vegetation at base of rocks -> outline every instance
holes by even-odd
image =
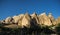
[[[55,28],[57,34],[60,34],[60,24],[59,22]]]
[[[19,34],[17,35],[21,35],[22,33],[22,35],[27,34],[33,34],[31,33],[38,34],[43,34],[41,33],[50,34],[60,34],[60,23],[59,23],[54,27],[52,24],[52,26],[40,25],[34,25],[30,26],[30,28],[25,27],[23,28],[19,27],[15,28],[8,28],[3,26],[5,25],[0,23],[0,34],[2,35],[6,33],[6,35],[10,34],[11,35],[11,34],[15,35]],[[52,27],[56,28],[54,29],[52,29]]]
[[[0,27],[0,31],[1,29],[0,34],[1,35],[5,35],[3,34],[10,35],[29,35],[27,34],[33,35],[31,34],[43,35],[50,34],[48,35],[53,34],[60,34],[60,23],[54,28],[56,29],[50,29],[51,27],[55,27],[53,26],[41,26],[37,25],[39,26],[33,26],[32,28],[32,26],[29,28],[26,27],[22,28],[17,27],[19,28],[8,28],[1,26]]]

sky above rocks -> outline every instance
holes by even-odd
[[[38,14],[40,14],[46,12],[47,16],[49,14],[47,13],[52,13],[52,14],[56,19],[59,15],[60,17],[60,0],[0,0],[0,20],[4,19],[10,16],[12,17],[12,16],[20,14],[25,14],[27,11],[30,15],[31,14],[35,12]]]

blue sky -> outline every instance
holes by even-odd
[[[51,14],[55,17],[53,18],[58,18],[56,17],[60,16],[60,0],[0,0],[0,20],[7,18],[8,16],[12,16],[11,17],[15,15],[17,15],[23,13],[23,14],[27,12],[26,11],[30,14],[33,14],[31,13],[36,12],[38,14],[42,14],[40,13],[46,12],[46,14],[51,13],[53,13]]]

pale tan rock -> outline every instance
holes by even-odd
[[[50,12],[48,15],[48,16],[53,22],[54,20],[54,18]]]
[[[15,24],[9,24],[11,25],[6,25],[2,27],[11,28],[17,28],[19,27]]]
[[[17,16],[13,16],[14,22],[14,23],[18,23],[19,19],[20,21],[24,15],[25,14],[21,14]]]
[[[10,24],[8,23],[12,23],[12,19],[14,19],[12,17],[8,17],[5,19],[5,23]]]
[[[19,16],[14,16],[13,19],[14,19],[14,23],[18,23],[19,19],[20,19]]]
[[[13,16],[14,22],[14,23],[18,23],[19,19],[20,19],[19,16]]]
[[[0,22],[1,23],[8,23],[6,24],[10,23],[14,24],[12,23],[17,23],[18,25],[19,26],[23,28],[25,26],[26,27],[30,27],[31,22],[35,23],[36,25],[36,23],[40,25],[47,25],[45,26],[57,25],[59,22],[60,24],[60,16],[58,19],[54,19],[54,18],[50,12],[48,15],[48,16],[44,13],[43,13],[39,15],[38,15],[35,13],[34,13],[31,15],[30,16],[27,12],[26,14],[22,14],[15,16],[11,17],[7,17],[5,20],[1,21]]]
[[[23,14],[17,15],[20,17],[21,18],[25,15]]]
[[[52,23],[53,23],[55,19],[54,18],[52,15],[52,13],[49,13],[48,16],[51,22]]]
[[[24,16],[24,14],[17,15],[20,17],[20,18],[18,22],[18,26],[21,27],[22,27],[22,20]]]
[[[57,25],[57,21],[55,19],[52,23],[52,25]]]
[[[5,23],[5,20],[0,20],[0,23]]]
[[[19,28],[22,27],[22,19],[18,21],[18,24]]]
[[[25,14],[21,22],[22,22],[21,25],[23,29],[24,25],[26,27],[30,27],[30,21],[31,19],[29,15],[27,14]]]
[[[43,13],[39,15],[39,24],[42,25],[51,26],[52,24],[49,18],[48,19],[48,15],[47,17],[45,13]]]
[[[56,19],[58,25],[59,22],[60,24],[60,17],[59,17]]]

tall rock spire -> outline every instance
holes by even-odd
[[[34,17],[38,16],[37,15],[35,12],[30,16]]]

